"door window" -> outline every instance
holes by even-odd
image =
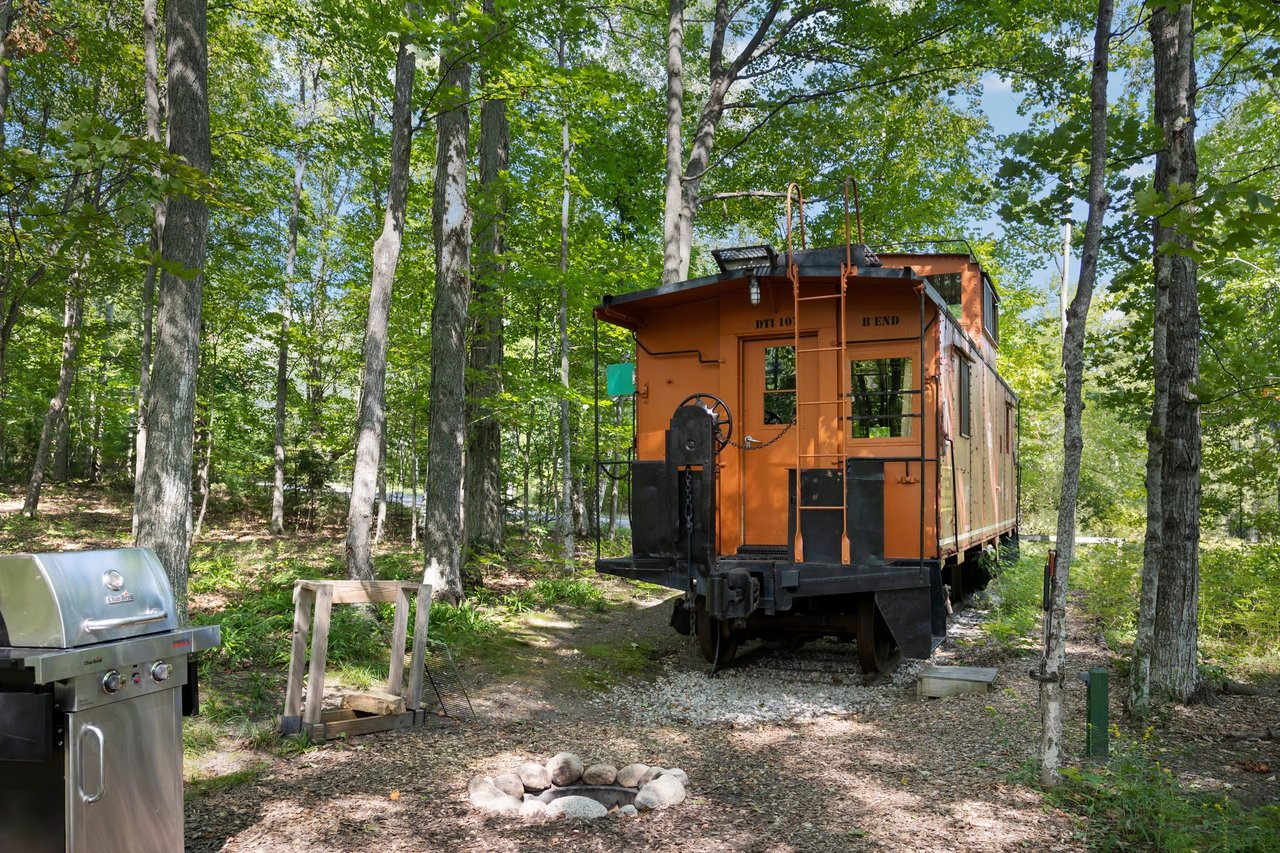
[[[766,346],[764,350],[764,378],[763,423],[769,425],[791,424],[795,420],[796,400],[796,358],[794,346]]]
[[[911,357],[892,357],[877,359],[854,359],[850,364],[851,438],[885,438],[908,437],[912,434],[914,378]]]

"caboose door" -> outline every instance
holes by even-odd
[[[786,547],[788,531],[788,471],[796,466],[797,437],[794,427],[798,393],[811,398],[816,363],[814,354],[802,353],[797,366],[794,335],[783,337],[742,341],[741,446],[738,450],[742,474],[742,542],[746,545]],[[801,350],[812,346],[812,335],[801,339]]]

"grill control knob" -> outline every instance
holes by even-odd
[[[156,661],[151,668],[151,676],[154,681],[158,683],[165,681],[171,677],[172,673],[172,666],[168,663],[164,661]]]
[[[118,692],[122,686],[122,681],[121,674],[116,670],[111,670],[103,677],[102,684],[104,692],[111,694]]]

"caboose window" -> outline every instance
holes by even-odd
[[[794,421],[796,405],[796,359],[794,346],[764,347],[764,395],[763,408],[765,424],[788,424]]]
[[[962,357],[958,361],[958,422],[959,432],[962,437],[969,437],[971,433],[971,367],[968,360]]]
[[[991,339],[998,344],[999,340],[999,320],[998,315],[999,307],[999,299],[991,282],[983,276],[983,325],[986,332]]]
[[[878,438],[907,437],[912,434],[913,394],[914,380],[911,357],[853,360],[850,364],[851,430],[853,438]]]

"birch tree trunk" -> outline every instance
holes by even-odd
[[[473,283],[471,313],[473,317],[470,362],[468,398],[468,440],[466,452],[465,485],[467,545],[496,550],[502,547],[504,536],[502,512],[503,484],[501,458],[501,422],[492,403],[503,391],[502,365],[504,354],[503,327],[505,313],[501,288],[507,265],[505,255],[506,201],[504,178],[509,158],[509,129],[504,100],[490,98],[482,103],[480,113],[480,171],[481,195],[487,204]],[[495,39],[500,38],[507,26],[501,19],[495,25]],[[485,13],[494,15],[494,0],[485,0]]]
[[[27,517],[34,518],[37,513],[46,466],[54,436],[60,425],[65,422],[66,407],[71,388],[79,345],[83,312],[83,300],[78,279],[81,273],[77,270],[64,301],[64,333],[58,385],[55,394],[50,400],[44,421],[26,497],[22,511]]]
[[[1091,125],[1088,188],[1088,210],[1077,289],[1067,311],[1062,353],[1065,384],[1064,403],[1064,457],[1057,526],[1056,580],[1050,604],[1046,674],[1057,674],[1057,681],[1040,682],[1041,735],[1039,749],[1041,785],[1056,785],[1059,780],[1063,719],[1062,696],[1066,674],[1067,604],[1069,572],[1075,549],[1076,508],[1083,443],[1082,426],[1082,391],[1086,324],[1096,277],[1103,222],[1109,201],[1106,190],[1107,124],[1107,85],[1109,74],[1109,40],[1115,0],[1100,0],[1097,14],[1091,81]]]
[[[685,278],[680,266],[680,241],[681,181],[683,158],[683,52],[684,0],[669,0],[669,14],[667,48],[667,106],[664,225],[664,264],[663,281],[669,283]]]
[[[431,321],[432,340],[427,474],[424,513],[424,581],[432,585],[433,594],[443,600],[455,603],[462,598],[463,466],[466,438],[465,403],[466,327],[470,288],[471,219],[467,191],[470,67],[466,60],[467,46],[459,44],[444,52],[439,66],[444,89],[456,93],[457,103],[439,114],[433,213],[433,227],[436,255],[436,289]]]
[[[570,390],[569,355],[569,340],[567,324],[568,298],[567,286],[570,208],[571,146],[567,109],[562,120],[562,197],[560,231],[561,240],[560,263],[561,282],[558,321],[560,341],[559,364],[559,376],[563,391],[559,405],[559,421],[561,445],[561,526],[565,572],[576,571],[574,537],[573,494],[570,411],[568,395]],[[565,35],[562,30],[559,41],[559,68],[565,69]]]
[[[292,288],[296,267],[300,204],[308,155],[305,143],[300,139],[296,152],[290,212],[288,223],[288,237],[284,279],[281,295],[281,322],[277,361],[274,446],[274,474],[270,526],[271,532],[278,535],[284,533],[284,498],[286,454],[285,447],[285,432],[287,409],[289,336],[292,310]],[[300,60],[298,98],[299,113],[306,111],[306,86],[305,63]]]
[[[416,54],[409,36],[401,36],[397,59],[392,115],[392,130],[389,183],[382,232],[373,249],[373,268],[364,346],[364,368],[345,547],[348,575],[355,580],[374,580],[370,537],[375,490],[385,424],[385,382],[388,320],[392,288],[401,247],[407,198],[411,148],[411,106]]]
[[[135,420],[136,430],[135,438],[134,495],[131,530],[134,540],[138,535],[138,513],[141,496],[142,470],[144,466],[147,440],[147,398],[149,393],[154,319],[155,288],[158,266],[153,262],[146,268],[142,298],[142,329],[139,380]],[[157,35],[157,0],[144,0],[143,8],[145,113],[147,137],[158,144],[161,140],[161,106],[159,97]],[[154,202],[149,248],[153,258],[161,252],[166,205],[163,198]],[[157,168],[153,174],[160,175]]]
[[[188,563],[191,529],[191,481],[196,378],[200,343],[202,286],[207,240],[208,213],[204,200],[177,195],[168,199],[162,255],[169,266],[161,272],[156,327],[156,348],[148,401],[146,458],[142,470],[138,545],[153,548],[166,570],[182,621],[186,618]],[[206,0],[166,0],[169,153],[185,158],[191,166],[207,174],[211,163],[207,87]],[[198,271],[191,279],[181,278],[169,270],[174,268]]]
[[[1159,250],[1171,241],[1179,250],[1193,247],[1193,237],[1156,223],[1154,263],[1156,278],[1167,278],[1168,316],[1165,341],[1168,396],[1161,464],[1162,553],[1159,568],[1149,676],[1153,688],[1184,704],[1196,698],[1199,690],[1197,612],[1199,576],[1201,430],[1200,404],[1194,387],[1198,381],[1200,321],[1197,290],[1197,264],[1189,254]],[[1195,142],[1195,73],[1193,7],[1189,2],[1174,8],[1155,8],[1150,23],[1155,63],[1155,114],[1166,145],[1157,155],[1155,186],[1171,203],[1174,188],[1195,192],[1197,177]]]

